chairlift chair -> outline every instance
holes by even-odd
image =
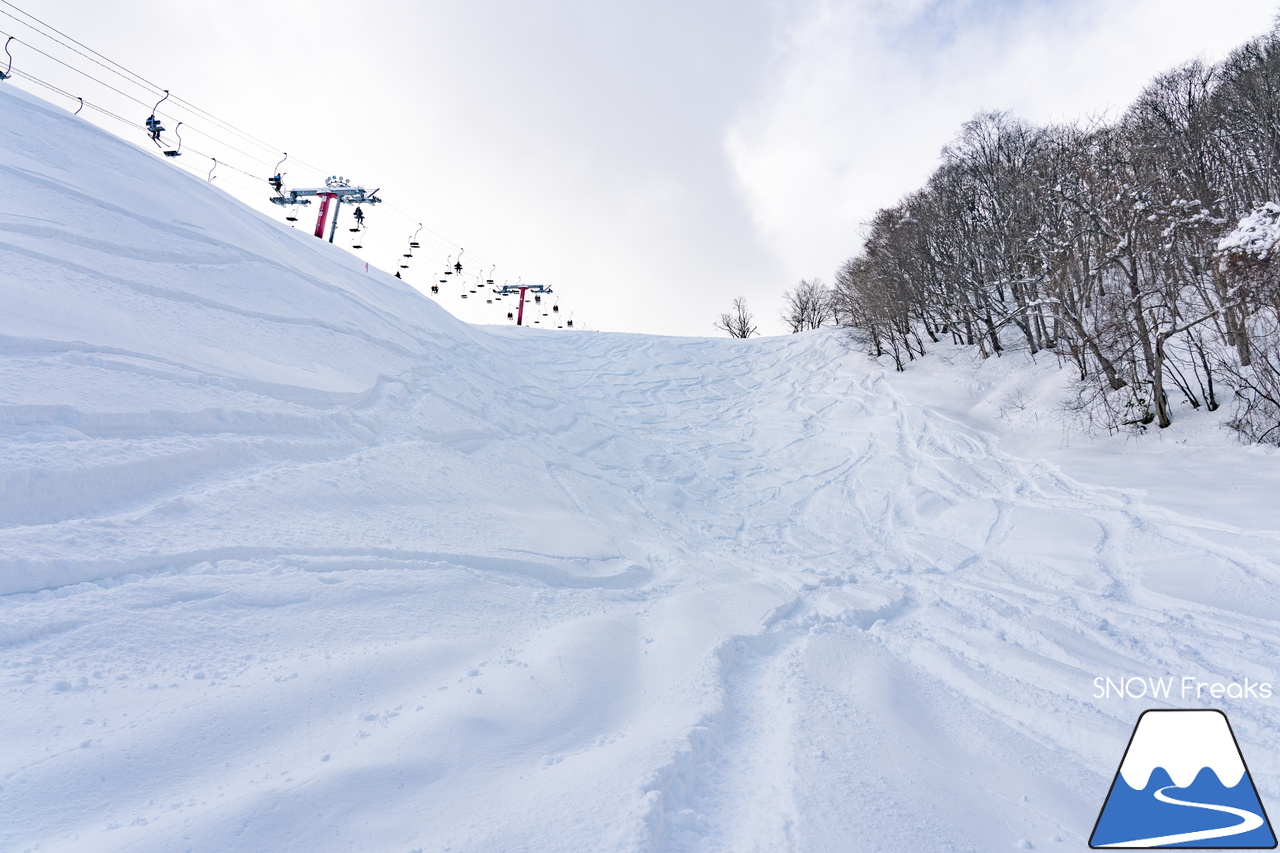
[[[287,160],[288,154],[284,151],[284,155],[274,168],[274,173],[272,177],[267,180],[269,184],[278,195],[283,195],[283,174],[279,167]]]
[[[156,115],[158,108],[169,96],[169,90],[164,90],[164,96],[154,105],[151,115],[146,119],[145,124],[151,138],[159,147],[161,146],[160,135],[165,129],[161,121]]]
[[[163,150],[164,157],[175,158],[181,156],[182,139],[179,132],[182,122],[179,122],[175,127],[173,131],[178,141],[178,145],[176,149]]]
[[[8,65],[5,72],[0,72],[0,81],[5,80],[12,76],[12,67],[13,61],[12,54],[9,49],[9,44],[16,38],[13,36],[9,36],[5,43],[4,47],[5,51],[8,56]]]
[[[417,234],[421,231],[423,226],[420,222],[418,228],[410,238],[409,245],[411,249],[417,249],[421,247],[417,239]]]

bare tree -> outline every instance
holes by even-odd
[[[833,319],[834,313],[833,296],[831,290],[822,283],[821,278],[812,280],[801,280],[793,290],[784,292],[783,296],[787,304],[781,315],[793,333],[819,328],[827,322]]]
[[[715,328],[728,332],[731,337],[742,338],[747,338],[756,333],[758,328],[753,324],[753,316],[749,311],[744,297],[738,297],[734,300],[732,313],[723,313],[718,321],[714,324]]]

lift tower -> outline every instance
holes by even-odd
[[[312,196],[321,198],[321,205],[314,234],[318,238],[324,238],[324,229],[331,204],[335,208],[329,233],[329,242],[333,243],[338,220],[338,213],[342,203],[365,204],[373,205],[383,201],[376,196],[378,189],[367,191],[363,187],[351,186],[345,177],[331,176],[326,179],[326,186],[322,188],[283,189],[277,186],[274,177],[270,183],[277,188],[277,194],[269,200],[282,206],[291,205],[308,205]]]
[[[504,285],[500,288],[495,289],[494,293],[501,295],[509,295],[519,293],[520,299],[517,320],[517,325],[522,325],[523,315],[526,293],[530,291],[536,294],[549,294],[554,293],[550,285],[534,284],[532,285]]]

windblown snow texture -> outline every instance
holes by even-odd
[[[1095,676],[1189,674],[1208,680],[1276,680],[1280,484],[1274,452],[1160,439],[1075,452],[1024,419],[1017,433],[995,415],[1022,381],[1008,358],[979,369],[933,363],[905,378],[888,375],[834,331],[749,341],[469,328],[405,285],[326,244],[249,211],[214,188],[48,104],[0,86],[0,720],[0,849],[56,851],[847,851],[1083,849],[1142,701],[1093,698]],[[1230,708],[1263,800],[1276,797],[1280,724],[1274,702],[1249,701]]]

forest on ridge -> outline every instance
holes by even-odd
[[[1117,121],[1040,127],[1003,112],[982,113],[965,124],[924,186],[873,216],[863,249],[841,266],[830,289],[809,281],[788,292],[785,318],[796,331],[830,319],[847,326],[873,356],[890,356],[898,370],[939,342],[974,348],[986,357],[1017,348],[1033,355],[1048,350],[1079,376],[1075,395],[1066,407],[1091,427],[1112,430],[1171,425],[1178,403],[1210,409],[1233,405],[1231,425],[1249,440],[1280,444],[1280,290],[1274,257],[1280,234],[1280,39],[1279,28],[1240,47],[1219,64],[1191,61],[1154,79]]]

